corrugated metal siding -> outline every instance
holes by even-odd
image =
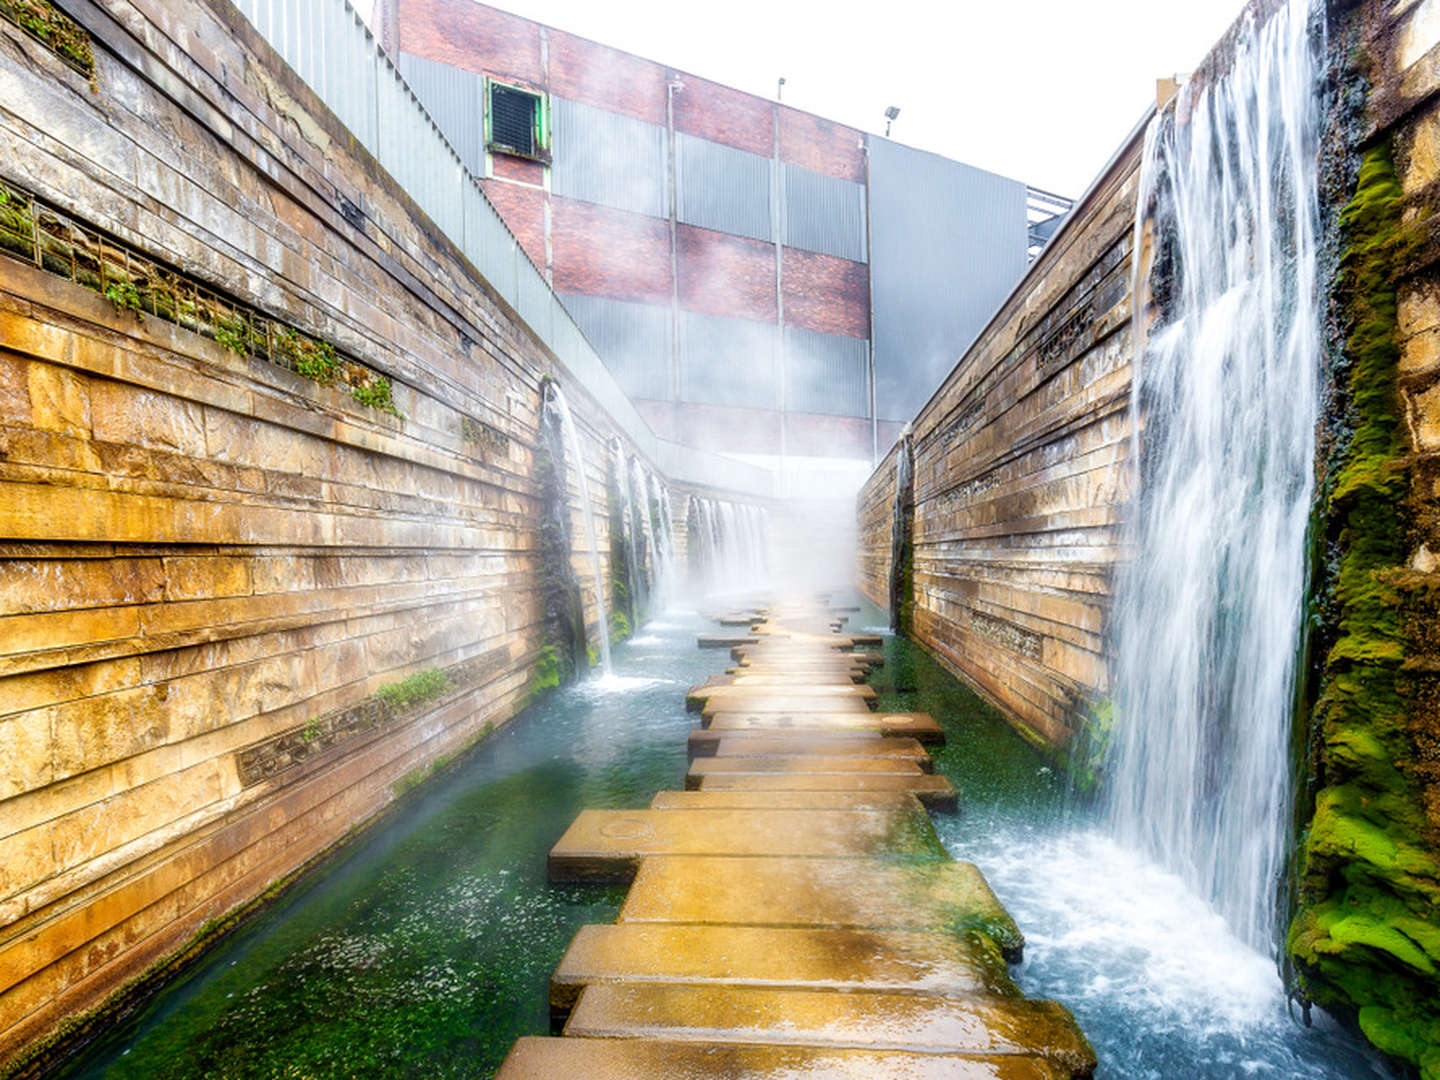
[[[666,201],[666,129],[660,126],[564,99],[552,97],[553,151],[551,187],[554,194],[658,217],[668,216]]]
[[[291,65],[377,161],[453,241],[497,292],[557,354],[570,377],[584,384],[623,429],[652,459],[658,455],[660,444],[494,208],[457,151],[346,0],[237,0],[239,8],[287,63]],[[677,468],[701,471],[708,466],[693,454],[676,457]]]
[[[399,70],[440,129],[445,134],[468,169],[478,177],[485,174],[484,124],[484,77],[454,66],[401,52],[399,56]]]
[[[873,135],[869,137],[871,242],[870,269],[874,299],[873,326],[878,416],[886,420],[907,421],[919,410],[972,342],[1027,267],[1026,185]]]
[[[633,398],[667,400],[671,397],[669,376],[672,352],[671,343],[672,324],[668,307],[576,294],[561,293],[560,299],[622,387]]]
[[[681,399],[688,402],[774,409],[780,407],[775,363],[776,329],[775,324],[705,315],[682,310],[680,328]]]
[[[820,333],[786,326],[784,338],[787,411],[869,417],[868,342],[864,339]]]
[[[774,234],[771,219],[771,159],[728,147],[683,133],[676,133],[678,219],[684,223],[762,240],[773,240]]]
[[[828,176],[791,164],[785,164],[783,173],[785,201],[785,243],[794,247],[862,262],[866,260],[865,185]]]

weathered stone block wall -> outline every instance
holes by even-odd
[[[149,257],[327,343],[391,379],[400,418],[158,317],[120,309],[99,293],[0,252],[0,758],[0,1062],[183,944],[206,921],[257,895],[387,805],[398,782],[505,722],[525,703],[543,636],[537,586],[538,519],[532,468],[542,376],[565,376],[541,344],[224,0],[78,0],[66,6],[93,34],[94,84],[13,25],[0,20],[0,177]],[[604,461],[616,428],[580,386],[565,386],[585,447],[601,552],[607,552]],[[588,562],[575,560],[596,630]]]
[[[1050,752],[1063,752],[1074,730],[1077,702],[1107,690],[1101,635],[1110,596],[1110,571],[1120,554],[1120,515],[1127,484],[1130,371],[1130,253],[1141,138],[1129,140],[1050,246],[915,420],[914,633],[918,641],[1004,711],[1027,737]],[[857,497],[860,584],[868,596],[883,605],[888,595],[895,474],[893,447]]]

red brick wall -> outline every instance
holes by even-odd
[[[786,453],[800,456],[869,458],[872,444],[871,424],[868,418],[843,417],[791,412],[785,416]]]
[[[690,75],[680,75],[684,87],[675,94],[675,122],[677,130],[767,157],[774,153],[774,140],[771,104],[764,99]]]
[[[808,113],[782,107],[779,112],[780,156],[785,161],[824,174],[856,182],[865,182],[865,159],[859,143],[863,136],[859,131]]]
[[[546,193],[542,190],[494,180],[486,180],[481,182],[486,194],[532,260],[543,271],[546,267],[544,216]]]
[[[776,317],[774,246],[764,242],[680,224],[677,235],[680,299],[683,307],[708,314],[774,321]]]
[[[398,0],[399,48],[415,55],[474,71],[527,81],[538,86],[542,81],[539,25],[533,22],[468,0]]]
[[[659,125],[666,124],[667,69],[663,66],[558,30],[548,32],[550,92],[560,97],[635,117]]]
[[[783,248],[783,292],[785,307],[785,322],[790,325],[820,332],[858,337],[869,337],[869,301],[867,265],[837,257],[789,248]]]
[[[538,187],[544,184],[544,166],[537,162],[502,154],[494,154],[492,158],[492,172],[494,176],[524,182]]]
[[[671,295],[668,224],[663,220],[560,197],[552,197],[552,243],[554,270],[554,286],[557,290],[622,299],[668,303]]]

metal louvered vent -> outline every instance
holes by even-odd
[[[491,84],[490,91],[491,123],[490,128],[491,144],[530,158],[536,155],[536,112],[540,100],[537,96],[518,89],[500,84]]]

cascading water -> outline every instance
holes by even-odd
[[[1177,872],[1221,913],[1239,937],[1261,950],[1275,948],[1276,890],[1284,856],[1289,794],[1288,741],[1301,622],[1318,395],[1319,337],[1316,279],[1318,102],[1316,65],[1307,4],[1294,0],[1236,35],[1232,67],[1223,77],[1193,80],[1147,131],[1134,250],[1156,253],[1136,274],[1136,351],[1132,411],[1137,431],[1138,488],[1131,527],[1136,556],[1118,584],[1115,618],[1115,729],[1112,735],[1108,812],[1122,844],[1138,846]],[[1145,336],[1147,283],[1157,325]]]
[[[652,587],[651,573],[655,559],[653,533],[649,528],[647,475],[638,459],[631,458],[627,496],[627,518],[631,537],[632,581],[635,608],[638,617],[643,617],[649,610]]]
[[[609,621],[600,566],[592,508],[580,442],[566,399],[558,383],[551,381],[545,384],[544,402],[547,407],[552,408],[559,419],[568,454],[575,466],[582,511],[589,549],[599,623],[597,647],[602,673],[608,676],[612,671],[609,641]]]

